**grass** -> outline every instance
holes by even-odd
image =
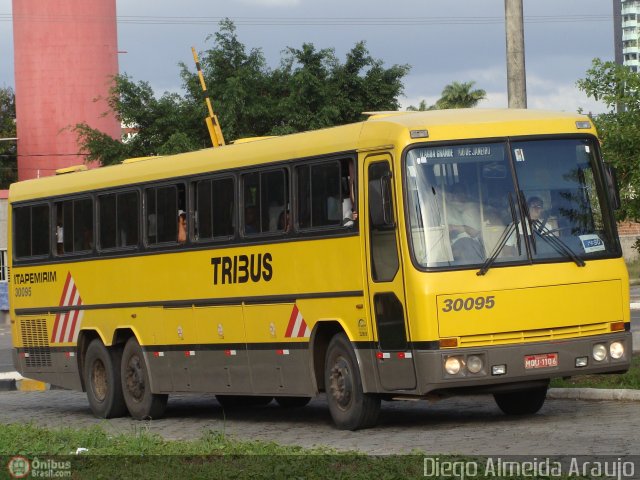
[[[281,446],[272,442],[236,441],[219,432],[205,431],[199,439],[191,441],[169,441],[142,428],[127,434],[110,435],[102,427],[47,429],[30,424],[0,424],[0,478],[8,478],[6,469],[15,455],[25,457],[30,463],[35,478],[38,468],[53,469],[53,475],[43,475],[56,478],[91,479],[133,479],[144,478],[163,479],[186,478],[203,479],[222,478],[281,479],[291,480],[336,479],[372,480],[432,478],[440,480],[459,478],[474,465],[473,475],[466,477],[478,480],[505,478],[524,480],[532,475],[499,476],[488,470],[490,461],[495,469],[499,458],[480,458],[440,455],[429,455],[422,452],[413,452],[408,455],[369,456],[356,452],[337,452],[327,448],[306,449],[295,446]],[[553,478],[568,479],[593,478],[589,476],[567,476],[566,465],[561,474]],[[507,460],[515,463],[530,462],[533,458],[520,457]],[[74,454],[79,447],[86,448],[86,452],[79,455]],[[432,469],[427,472],[427,457]],[[546,459],[538,458],[539,463]]]
[[[592,388],[615,389],[640,389],[640,355],[634,355],[629,370],[623,374],[611,374],[589,375],[579,376],[568,379],[554,379],[551,383],[550,387],[563,388]]]
[[[58,462],[70,462],[71,478],[155,478],[189,478],[316,479],[329,478],[360,479],[423,478],[425,454],[386,456],[369,456],[355,452],[339,453],[327,448],[306,449],[295,446],[282,446],[274,443],[254,441],[236,441],[220,433],[205,431],[199,439],[191,441],[169,441],[144,429],[128,434],[110,435],[100,426],[82,429],[45,429],[29,424],[0,424],[0,469],[8,464],[10,458],[16,455],[24,456],[33,463],[36,457],[40,462],[52,458]],[[454,460],[463,461],[462,457],[439,456],[440,461]],[[80,455],[75,454],[79,447],[88,449]]]

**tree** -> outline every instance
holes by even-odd
[[[621,189],[622,208],[617,212],[618,219],[640,220],[640,76],[629,68],[610,61],[606,63],[597,58],[592,61],[592,66],[587,72],[585,78],[578,81],[577,86],[589,96],[604,103],[610,111],[592,117],[599,135],[604,159],[616,168]]]
[[[6,189],[13,182],[17,181],[17,142],[13,141],[4,141],[0,140],[0,189]],[[15,107],[15,96],[13,90],[8,88],[0,88],[0,139],[16,138]]]
[[[416,106],[411,106],[407,107],[407,111],[425,111],[433,109],[433,106],[427,106],[426,101],[425,99],[421,100],[417,108]]]
[[[486,99],[486,91],[482,89],[477,89],[473,90],[474,81],[464,82],[459,82],[455,81],[450,84],[446,85],[441,93],[440,99],[433,106],[427,106],[426,101],[423,99],[417,107],[413,106],[406,107],[408,111],[419,111],[443,109],[468,108],[473,108],[482,100]]]
[[[475,81],[461,82],[454,81],[453,83],[446,85],[441,94],[441,98],[435,104],[436,109],[469,108],[474,108],[482,100],[486,98],[486,90],[480,89],[472,90]]]
[[[299,48],[287,48],[277,68],[269,69],[261,49],[248,49],[238,40],[234,23],[227,19],[220,23],[219,31],[208,37],[214,45],[199,55],[200,63],[210,96],[227,142],[247,136],[278,135],[332,126],[361,120],[363,110],[394,110],[399,108],[398,98],[403,92],[402,78],[410,71],[407,65],[396,65],[385,69],[382,61],[372,58],[363,42],[357,43],[347,55],[344,64],[337,59],[333,49],[316,49],[313,44],[305,43]],[[126,75],[116,76],[108,104],[123,123],[138,127],[139,133],[125,145],[84,124],[76,126],[81,146],[88,154],[87,160],[99,160],[104,164],[115,163],[127,157],[174,153],[209,146],[210,141],[204,122],[207,113],[198,76],[186,64],[180,64],[184,95],[166,93],[158,99],[148,82],[135,82]]]

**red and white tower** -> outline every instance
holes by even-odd
[[[118,73],[116,7],[116,0],[12,0],[13,13],[16,113],[18,144],[18,178],[21,180],[54,174],[56,169],[83,163],[85,157],[78,154],[77,134],[72,129],[76,124],[84,122],[116,138],[120,138],[120,125],[113,114],[104,115],[109,109],[106,101],[112,82],[112,77]]]

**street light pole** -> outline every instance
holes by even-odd
[[[507,72],[508,94],[508,108],[527,108],[526,83],[525,60],[524,34],[523,19],[523,5],[522,0],[505,0],[505,18],[506,40]]]

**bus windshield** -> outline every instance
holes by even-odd
[[[585,260],[619,255],[619,247],[614,235],[612,219],[607,206],[606,191],[598,168],[595,140],[583,138],[546,138],[538,140],[509,141],[416,147],[408,152],[406,158],[406,178],[409,228],[414,260],[419,268],[474,267],[509,263],[571,261],[583,266]]]

